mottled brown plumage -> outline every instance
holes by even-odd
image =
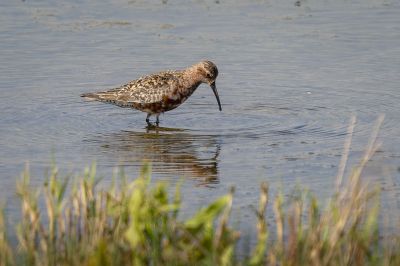
[[[174,109],[184,102],[197,88],[201,83],[205,83],[211,86],[217,100],[220,112],[222,110],[219,98],[215,84],[215,81],[218,75],[218,70],[215,64],[209,61],[202,61],[184,70],[174,71],[168,71],[152,74],[132,81],[120,87],[102,92],[87,93],[80,95],[86,98],[109,103],[122,107],[127,107],[136,109],[147,113],[146,123],[150,124],[149,119],[151,115],[156,115],[156,123],[159,124],[159,115],[164,112]]]

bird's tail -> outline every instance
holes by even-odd
[[[80,95],[80,96],[85,98],[89,100],[100,100],[100,98],[98,94],[94,93],[84,93]]]
[[[127,107],[131,106],[124,102],[119,99],[118,98],[117,90],[109,90],[109,91],[86,93],[81,94],[80,96],[83,97],[88,100],[104,102],[114,104],[123,107]]]
[[[118,95],[115,90],[110,90],[108,91],[98,92],[84,93],[80,96],[90,100],[94,100],[108,102],[113,102],[117,100],[118,99]]]

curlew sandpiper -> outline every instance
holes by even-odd
[[[151,125],[149,116],[156,115],[156,125],[159,125],[159,114],[175,109],[185,101],[197,88],[200,84],[205,83],[211,87],[217,100],[220,112],[222,110],[220,101],[215,82],[218,75],[218,70],[215,64],[210,61],[202,61],[183,70],[171,71],[166,71],[153,74],[139,78],[117,88],[101,92],[85,93],[80,96],[90,99],[113,104],[122,107],[133,108],[147,113],[146,121],[148,125]]]

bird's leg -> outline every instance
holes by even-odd
[[[149,119],[151,115],[152,114],[148,113],[146,119],[146,123],[147,121],[148,126],[151,126],[150,120]]]
[[[157,114],[156,117],[156,125],[159,126],[159,118],[160,114]]]

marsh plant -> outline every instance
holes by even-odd
[[[267,183],[261,183],[259,205],[256,211],[257,244],[246,254],[237,250],[240,233],[230,226],[229,220],[234,194],[233,190],[197,211],[193,216],[185,220],[179,218],[182,200],[178,184],[174,191],[165,183],[159,182],[154,184],[150,182],[151,171],[149,163],[144,165],[138,178],[129,183],[123,175],[120,182],[115,182],[107,188],[99,188],[94,167],[86,169],[83,176],[68,185],[68,179],[60,179],[57,167],[53,168],[45,183],[39,188],[33,188],[30,184],[29,172],[25,171],[17,185],[17,193],[21,202],[21,220],[16,227],[17,244],[10,244],[4,216],[0,214],[0,265],[279,265],[400,265],[400,242],[399,231],[393,233],[390,240],[381,238],[378,224],[379,212],[379,189],[361,180],[363,168],[377,148],[376,137],[373,137],[359,165],[355,166],[347,178],[342,178],[351,137],[350,133],[338,174],[336,192],[324,206],[310,193],[305,191],[288,200],[280,193],[271,200]],[[266,218],[267,205],[271,205],[274,216],[274,230],[269,230]]]

